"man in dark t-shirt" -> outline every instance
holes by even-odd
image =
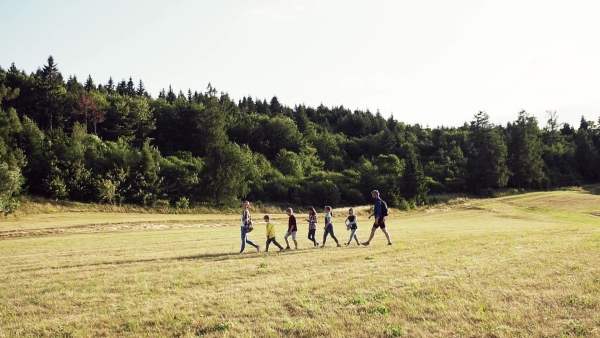
[[[368,241],[362,243],[362,245],[369,245],[374,235],[377,228],[381,228],[386,237],[388,241],[388,245],[392,245],[389,234],[386,228],[385,221],[385,217],[382,212],[382,208],[383,202],[379,196],[379,190],[372,190],[372,196],[374,200],[374,212],[367,218],[371,219],[374,215],[375,219]]]

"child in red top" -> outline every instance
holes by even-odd
[[[290,250],[290,246],[289,244],[288,237],[291,236],[294,242],[296,251],[298,248],[298,246],[296,238],[297,230],[296,218],[293,214],[293,212],[292,208],[287,208],[286,212],[289,218],[288,225],[288,230],[284,237],[287,246],[286,246],[285,250]]]

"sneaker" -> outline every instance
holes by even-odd
[[[341,247],[342,246],[338,243],[337,242],[337,247]]]
[[[388,242],[388,245],[392,245],[392,242]]]
[[[260,246],[257,246],[257,252],[260,252]]]
[[[288,246],[283,250],[287,250],[285,251],[290,250],[290,247]]]
[[[371,243],[367,242],[360,243],[364,246],[367,246]]]
[[[345,243],[345,246],[349,246],[349,243]]]

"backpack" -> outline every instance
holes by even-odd
[[[381,205],[381,210],[382,216],[387,217],[389,215],[387,203],[385,201],[381,200],[382,204]]]

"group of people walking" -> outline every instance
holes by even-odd
[[[354,209],[350,208],[344,223],[350,232],[350,239],[344,244],[347,246],[351,244],[352,240],[355,240],[357,245],[367,246],[373,238],[376,230],[380,228],[386,237],[388,245],[392,245],[389,233],[386,228],[385,221],[387,214],[387,207],[381,199],[377,190],[373,190],[371,194],[374,200],[374,211],[368,218],[374,217],[374,221],[369,239],[365,242],[360,242],[356,233],[358,228],[357,221],[357,217],[354,213]],[[296,238],[297,230],[297,222],[292,208],[287,208],[286,213],[288,216],[288,228],[284,238],[286,246],[285,248],[276,241],[275,229],[273,224],[269,215],[265,215],[263,219],[266,224],[266,244],[265,251],[268,252],[270,244],[274,244],[280,251],[291,250],[289,238],[290,236],[294,244],[294,248],[298,250],[298,243]],[[314,207],[309,207],[309,214],[306,220],[309,226],[308,239],[312,241],[314,247],[324,247],[329,235],[336,243],[337,247],[341,247],[339,242],[334,233],[332,221],[333,213],[331,206],[324,206],[325,217],[323,239],[321,245],[315,238],[317,228],[318,216]],[[250,205],[250,201],[244,201],[242,205],[241,228],[241,245],[240,254],[244,252],[247,244],[252,246],[260,253],[260,246],[255,243],[248,238],[248,234],[254,226],[249,209]]]

